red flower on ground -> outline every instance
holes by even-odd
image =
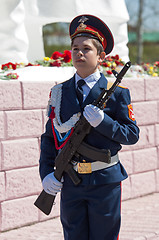
[[[16,64],[11,63],[13,62],[9,62],[7,63],[2,65],[1,68],[2,70],[6,70],[11,69],[16,70]]]
[[[29,64],[25,65],[26,66],[24,67],[33,66],[35,65],[31,63],[27,63]]]
[[[16,70],[17,66],[17,65],[10,62],[9,64],[10,64],[12,69],[15,70]]]
[[[105,59],[105,60],[110,62],[113,61],[113,60],[111,56],[107,56]]]
[[[142,66],[144,70],[144,71],[148,71],[148,66],[143,64]]]
[[[50,66],[52,67],[57,66],[55,67],[60,67],[62,64],[60,60],[57,60],[52,63],[51,61]]]
[[[117,65],[122,65],[120,61],[116,60],[115,61],[116,65],[119,66]]]
[[[52,59],[56,60],[61,57],[62,57],[62,53],[61,53],[57,51],[56,51],[52,54],[51,59]]]
[[[8,70],[8,68],[7,64],[2,64],[1,69],[4,70]]]
[[[119,55],[117,54],[114,56],[112,56],[112,59],[119,60]]]
[[[113,73],[111,72],[113,71],[109,70],[107,71],[106,71],[108,75],[111,75]]]
[[[65,49],[64,54],[63,53],[61,57],[64,58],[64,62],[67,63],[71,61],[71,51],[67,50],[66,51]]]
[[[108,67],[108,63],[104,62],[100,64],[103,65],[101,66]]]
[[[18,73],[10,73],[6,75],[9,79],[18,79],[19,77],[20,76],[16,74]]]
[[[156,61],[155,64],[158,68],[159,66],[159,61]]]

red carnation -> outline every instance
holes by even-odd
[[[1,69],[4,70],[8,70],[8,65],[6,64],[2,64]]]
[[[105,59],[110,62],[113,61],[112,57],[111,56],[107,56]]]
[[[51,68],[52,67],[57,66],[55,67],[60,67],[61,65],[61,61],[59,60],[57,60],[52,63],[50,63]]]
[[[102,66],[107,67],[108,67],[108,63],[105,62],[101,64]]]
[[[19,77],[20,76],[16,74],[18,73],[10,73],[6,75],[9,79],[18,79]]]
[[[63,56],[62,54],[62,58],[64,58],[64,62],[67,63],[71,61],[71,52],[69,50],[65,50]]]
[[[119,60],[119,55],[117,55],[119,54],[115,55],[115,59],[118,60]]]
[[[118,66],[119,65],[123,65],[120,61],[116,60],[115,61],[116,65]]]
[[[52,54],[51,59],[52,59],[56,60],[62,56],[62,53],[61,53],[57,51],[56,51]]]
[[[111,57],[112,59],[119,60],[119,55],[118,54],[116,55]]]
[[[7,64],[8,68],[13,68],[11,69],[16,70],[16,64],[11,63],[13,62],[8,62]]]
[[[12,63],[11,65],[13,70],[16,70],[17,66],[17,65]]]
[[[156,61],[155,64],[158,68],[159,66],[159,61]]]
[[[13,62],[9,62],[7,63],[2,65],[1,69],[4,70],[8,70],[10,68],[14,70],[16,70],[16,64],[11,63]]]
[[[108,75],[111,75],[113,73],[111,72],[113,71],[109,70],[107,71],[106,71]]]
[[[31,63],[27,63],[29,64],[25,65],[25,67],[31,66],[35,66]]]

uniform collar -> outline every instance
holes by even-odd
[[[86,83],[89,88],[91,89],[100,78],[101,76],[99,70],[96,71],[96,72],[83,79]],[[76,72],[75,77],[75,81],[77,87],[77,83],[81,78]]]
[[[76,113],[76,112],[80,111],[80,107],[78,101],[75,88],[75,75],[69,80],[64,82],[63,85],[63,89],[65,93],[65,97],[70,104],[71,104],[72,108],[70,108],[72,111],[72,113]],[[98,98],[100,94],[102,89],[106,89],[107,87],[107,80],[102,73],[101,75],[100,73],[100,78],[99,80],[95,82],[95,84],[91,90],[90,90],[89,94],[83,103],[83,107],[84,106],[88,104],[94,102],[92,101]]]

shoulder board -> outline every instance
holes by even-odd
[[[107,81],[107,90],[109,90],[112,86],[114,82],[109,81],[108,83]],[[126,89],[127,89],[129,88],[119,85],[118,86],[118,87]]]
[[[118,86],[118,87],[126,89],[127,89],[129,88],[119,85]]]

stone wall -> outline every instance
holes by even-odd
[[[56,83],[52,82],[31,82],[9,81],[0,81],[0,232],[45,220],[59,215],[59,195],[56,199],[56,204],[51,214],[47,217],[37,209],[33,204],[41,190],[41,184],[38,171],[38,163],[40,151],[40,135],[44,132],[45,124],[47,120],[46,113],[46,107],[50,88]],[[123,192],[122,199],[125,200],[141,196],[159,191],[159,78],[125,78],[122,84],[130,89],[136,118],[141,131],[139,141],[136,145],[130,146],[124,146],[120,154],[120,158],[130,177],[123,182]]]

